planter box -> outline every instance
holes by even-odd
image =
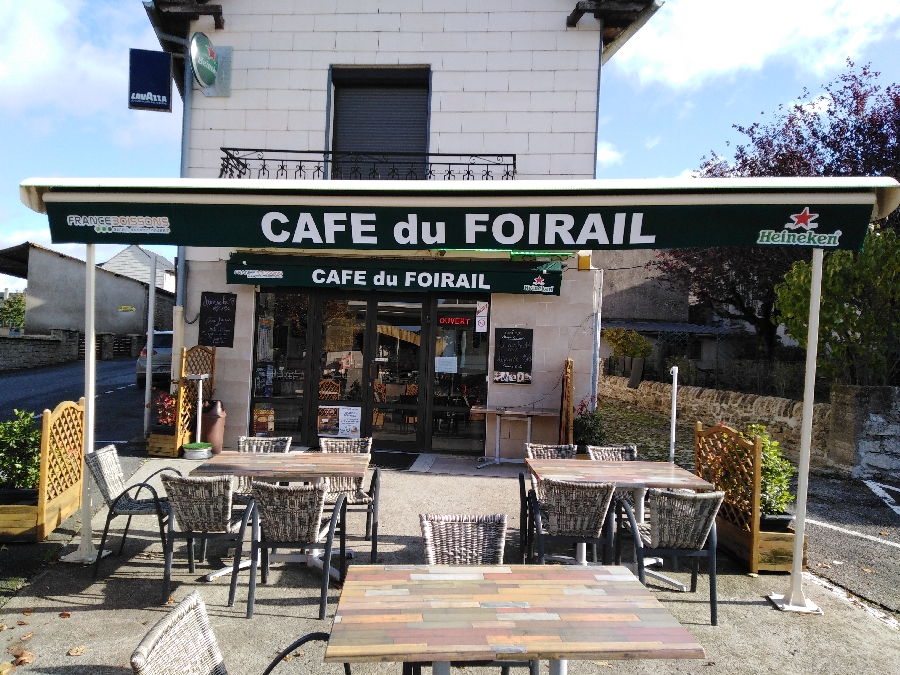
[[[147,451],[149,456],[166,457],[178,457],[180,453],[182,445],[190,440],[190,433],[184,433],[179,439],[174,433],[174,427],[171,434],[151,433],[148,438],[147,445]]]
[[[792,528],[785,532],[752,532],[740,529],[720,516],[717,521],[718,546],[748,564],[751,573],[765,572],[791,572],[793,563],[793,549],[796,536]],[[807,541],[805,537],[803,552],[803,567],[806,568],[806,559]]]
[[[57,527],[81,507],[83,476],[83,398],[79,403],[67,402],[60,403],[52,413],[48,410],[44,411],[42,427],[39,489],[35,490],[4,490],[5,498],[0,500],[0,541],[7,542],[30,541],[43,541]]]

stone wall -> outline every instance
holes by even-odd
[[[845,385],[834,385],[831,392],[833,424],[828,439],[828,446],[834,455],[839,455],[845,463],[854,465],[853,476],[868,477],[883,473],[900,473],[900,387],[865,387]]]
[[[801,402],[783,398],[759,396],[697,387],[678,386],[678,418],[680,422],[692,425],[698,420],[706,427],[722,422],[734,428],[743,429],[747,424],[758,423],[766,425],[772,436],[780,442],[786,454],[794,463],[798,462],[802,406]],[[628,389],[628,377],[600,376],[598,388],[600,396],[634,405],[668,417],[671,409],[671,384],[643,381],[637,389]],[[820,467],[831,467],[849,471],[854,459],[839,449],[830,448],[829,436],[832,414],[830,404],[816,404],[814,408],[811,453],[811,464]]]
[[[79,335],[77,331],[52,329],[51,335],[29,335],[18,337],[0,336],[0,371],[22,369],[68,362],[77,360],[79,348]]]

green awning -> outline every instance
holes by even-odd
[[[294,181],[214,179],[31,179],[19,187],[23,203],[48,215],[53,243],[110,243],[357,251],[480,250],[543,253],[584,249],[592,250],[737,246],[802,246],[831,249],[860,249],[870,222],[884,217],[900,204],[900,184],[889,178],[789,178],[781,179],[727,179],[452,182],[410,181]]]
[[[294,286],[298,287],[355,290],[422,291],[440,291],[450,293],[497,293],[559,296],[562,277],[562,264],[558,262],[544,263],[488,260],[466,261],[423,259],[391,259],[264,255],[238,252],[232,255],[226,266],[228,283],[267,286]]]

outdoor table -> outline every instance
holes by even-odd
[[[612,483],[619,489],[631,489],[634,494],[636,520],[641,523],[644,519],[644,500],[647,488],[686,489],[701,492],[716,490],[714,485],[678,466],[668,462],[630,461],[607,461],[556,459],[525,459],[529,469],[539,480],[548,478],[561,481]],[[657,572],[646,570],[647,574],[677,586],[683,591],[688,590],[683,584]],[[575,559],[582,564],[586,564],[586,545],[578,544]],[[604,554],[605,562],[609,561],[611,548],[607,546]]]
[[[501,420],[505,418],[512,420],[525,421],[527,425],[526,432],[526,443],[531,443],[532,433],[532,421],[534,417],[559,417],[559,411],[554,409],[521,407],[500,407],[474,406],[468,411],[472,414],[496,415],[497,419],[495,430],[495,454],[493,459],[478,465],[478,469],[491,465],[497,465],[501,464],[500,452],[501,430]]]
[[[505,661],[550,660],[550,675],[566,675],[567,659],[705,659],[704,649],[624,566],[584,567],[545,565],[487,566],[353,566],[348,570],[324,658],[325,662],[432,662],[435,675],[449,675],[450,662]]]
[[[245,453],[227,451],[213,457],[191,471],[190,476],[201,477],[226,475],[241,476],[285,482],[314,482],[331,477],[364,478],[370,461],[370,453],[312,453],[300,452],[278,453]],[[271,554],[269,560],[274,561],[304,562],[309,565],[318,567],[325,564],[320,557],[321,549],[310,549],[309,555],[283,554]],[[206,575],[207,582],[232,572],[232,567],[226,567]],[[329,574],[336,579],[340,579],[340,572],[332,567]],[[251,560],[241,560],[240,570],[250,566]],[[347,551],[348,555],[352,555],[352,551]]]

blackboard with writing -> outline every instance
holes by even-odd
[[[236,294],[230,293],[224,293],[202,292],[201,297],[199,335],[198,344],[211,347],[233,347],[236,309]]]
[[[521,384],[531,384],[532,380],[531,374],[533,361],[533,330],[521,328],[495,328],[494,365],[494,375],[493,382],[498,383]]]

